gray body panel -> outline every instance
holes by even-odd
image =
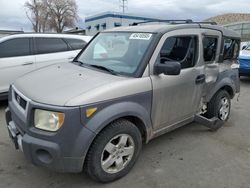
[[[150,116],[151,112],[152,90],[147,92],[139,93],[135,95],[132,95],[102,102],[84,106],[81,107],[81,117],[82,115],[81,121],[88,129],[97,134],[105,127],[111,122],[120,118],[138,118],[145,125],[141,128],[146,132],[145,139],[148,142],[152,137],[152,124]],[[85,110],[91,107],[97,107],[97,111],[94,116],[89,119],[85,117]]]

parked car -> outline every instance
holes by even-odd
[[[249,45],[244,48],[245,49],[240,52],[239,61],[240,65],[239,72],[239,76],[250,76],[250,45]]]
[[[14,141],[16,148],[22,150],[24,154],[33,164],[64,172],[80,172],[84,169],[90,177],[101,182],[110,182],[122,177],[128,173],[134,165],[141,151],[142,144],[147,143],[154,138],[179,127],[195,121],[215,130],[221,127],[230,117],[231,100],[240,89],[238,73],[238,57],[240,46],[240,34],[216,25],[192,22],[188,21],[176,25],[174,21],[168,24],[141,25],[116,28],[99,33],[78,55],[73,62],[54,65],[30,73],[16,80],[11,86],[9,93],[9,106],[6,110],[6,119],[10,138]]]
[[[241,50],[243,50],[250,44],[249,40],[248,42],[241,42],[240,47]]]
[[[0,38],[0,100],[7,98],[7,93],[10,85],[14,80],[23,75],[34,70],[53,64],[61,62],[67,62],[73,59],[80,51],[89,41],[92,38],[88,36],[73,35],[59,34],[17,34],[9,36]]]

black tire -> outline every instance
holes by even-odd
[[[230,115],[231,105],[231,98],[229,94],[226,90],[220,90],[214,95],[210,101],[207,106],[207,114],[206,112],[205,117],[210,118],[216,117],[223,122],[226,122],[228,119]],[[222,106],[221,100],[225,98],[228,100],[229,110],[227,117],[225,119],[221,117],[220,110]],[[221,127],[224,124],[221,124],[221,126],[217,128],[217,129]]]
[[[86,159],[84,168],[85,168],[87,174],[93,179],[97,181],[104,182],[110,182],[118,179],[124,176],[131,170],[135,163],[140,153],[142,145],[142,139],[141,134],[137,127],[131,122],[127,120],[123,119],[118,119],[120,120],[115,121],[101,131],[97,136],[93,142],[88,152]],[[125,134],[130,136],[133,140],[134,146],[134,152],[130,160],[122,170],[116,173],[107,173],[103,168],[101,164],[102,159],[105,146],[116,136],[121,134]]]

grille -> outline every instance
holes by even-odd
[[[14,96],[16,101],[21,107],[22,108],[25,110],[26,110],[27,103],[28,102],[19,95],[17,94],[19,93],[14,92]]]

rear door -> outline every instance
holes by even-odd
[[[35,57],[31,52],[31,38],[14,38],[16,39],[11,39],[0,43],[0,93],[2,93],[7,92],[10,84],[19,77],[35,69]]]
[[[70,48],[66,42],[61,38],[53,38],[37,37],[35,38],[34,39],[35,49],[36,67],[39,68],[58,63],[68,62],[72,60],[77,54],[77,52],[70,49]]]
[[[211,89],[213,89],[215,83],[216,83],[220,70],[219,57],[223,50],[222,43],[222,36],[221,32],[215,30],[211,30],[205,29],[207,30],[202,30],[203,36],[202,40],[203,44],[202,50],[204,63],[205,64],[205,68],[206,82],[205,81],[206,86],[203,91],[203,95],[206,96],[207,92],[208,94]]]

